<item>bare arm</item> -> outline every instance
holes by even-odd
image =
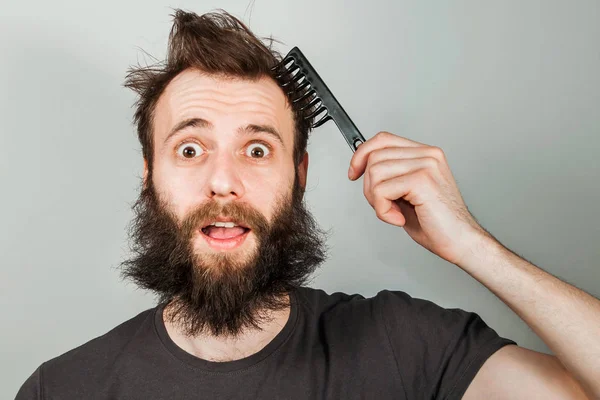
[[[457,264],[461,268],[487,287],[527,323],[555,354],[557,358],[513,346],[511,357],[504,358],[502,362],[493,362],[494,355],[488,361],[497,378],[504,375],[509,367],[521,369],[521,376],[532,378],[532,388],[536,386],[536,377],[545,380],[549,387],[568,387],[577,381],[587,393],[589,398],[600,399],[600,301],[587,293],[549,274],[518,256],[503,246],[491,236],[479,235],[474,240],[473,250]],[[516,365],[519,359],[530,366],[528,370]],[[578,389],[574,387],[571,398],[581,398]],[[480,372],[486,377],[486,363]],[[478,375],[472,385],[477,388]],[[504,365],[504,368],[494,368],[495,364]],[[561,375],[561,366],[565,369]],[[504,357],[499,355],[498,360]]]

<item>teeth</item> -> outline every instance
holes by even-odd
[[[238,226],[233,222],[213,222],[213,223],[209,225],[212,225],[217,227],[221,227],[232,228],[236,226]]]

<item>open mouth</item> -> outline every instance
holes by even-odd
[[[232,224],[227,224],[227,226],[216,226],[212,224],[205,226],[200,230],[206,235],[214,239],[219,239],[221,240],[234,238],[241,235],[247,233],[250,229],[243,226],[236,225]]]
[[[209,222],[205,222],[206,225],[200,229],[202,236],[209,246],[216,250],[229,250],[240,246],[245,240],[251,229],[245,226],[244,222],[224,221],[217,221]]]
[[[239,246],[244,242],[250,231],[250,229],[245,227],[237,226],[229,228],[230,227],[222,227],[212,226],[208,225],[201,229],[202,235],[201,235],[211,248],[218,250],[230,250]]]

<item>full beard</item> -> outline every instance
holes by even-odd
[[[122,277],[133,280],[137,285],[154,293],[160,303],[169,303],[169,311],[164,317],[179,328],[186,336],[194,337],[202,333],[217,336],[235,337],[247,328],[261,329],[262,324],[269,321],[270,312],[282,310],[289,305],[286,294],[298,287],[304,285],[312,273],[326,258],[326,232],[322,232],[304,204],[303,191],[295,179],[291,193],[278,199],[272,221],[268,222],[260,212],[243,203],[232,202],[222,205],[212,201],[203,204],[188,214],[181,222],[169,209],[169,205],[157,194],[151,179],[143,189],[133,208],[135,215],[129,229],[133,256],[121,263]],[[257,240],[256,248],[247,255],[240,251],[198,253],[193,246],[193,239],[197,236],[201,221],[211,220],[221,214],[245,222]]]

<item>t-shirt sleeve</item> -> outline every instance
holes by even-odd
[[[41,377],[41,366],[35,370],[23,384],[17,394],[14,400],[42,400],[41,393],[40,383]]]
[[[411,297],[406,292],[385,290],[378,293],[375,297],[381,311],[381,317],[389,338],[389,343],[394,354],[402,382],[406,392],[406,397],[412,399],[461,399],[464,393],[480,368],[493,353],[505,345],[517,343],[511,340],[501,337],[475,313],[457,309],[448,309],[441,307],[430,301]]]

